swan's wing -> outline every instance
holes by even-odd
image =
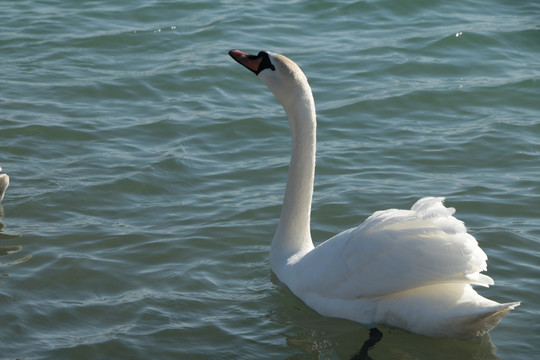
[[[377,297],[430,284],[450,282],[462,282],[486,286],[493,284],[493,279],[479,272],[486,270],[487,256],[479,247],[474,237],[467,233],[464,224],[452,216],[455,210],[442,205],[443,198],[425,198],[420,200],[409,210],[388,210],[375,213],[361,225],[337,235],[314,249],[298,263],[299,276],[309,276],[309,280],[304,283],[308,287],[301,291],[311,291],[329,294],[343,299],[350,298]],[[305,269],[317,269],[315,273],[307,274]]]

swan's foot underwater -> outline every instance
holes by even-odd
[[[383,335],[381,331],[374,327],[369,329],[369,337],[364,343],[359,351],[351,357],[351,360],[365,360],[372,359],[368,355],[368,351],[374,347],[376,343],[382,339]]]

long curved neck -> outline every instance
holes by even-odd
[[[292,137],[292,153],[287,182],[279,225],[272,241],[270,258],[274,269],[295,254],[304,253],[313,248],[310,230],[310,216],[314,181],[316,142],[316,117],[313,96],[307,81],[295,95],[286,99],[280,99],[282,103],[290,124]]]

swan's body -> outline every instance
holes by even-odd
[[[233,50],[229,53],[235,60],[258,75],[283,105],[291,127],[293,145],[289,172],[279,225],[271,244],[270,261],[272,269],[279,279],[287,285],[293,293],[322,315],[347,319],[366,324],[387,324],[425,335],[441,337],[470,337],[482,335],[495,326],[518,302],[502,304],[482,297],[473,289],[472,285],[488,286],[493,284],[492,278],[479,273],[487,269],[487,256],[479,247],[475,238],[467,233],[463,223],[453,217],[454,209],[444,207],[442,198],[422,198],[409,210],[389,210],[376,212],[358,227],[343,232],[314,248],[310,232],[310,217],[315,167],[316,121],[313,96],[305,75],[296,64],[284,56],[263,51],[255,56]]]

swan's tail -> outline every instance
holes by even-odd
[[[377,305],[379,318],[374,323],[383,322],[404,328],[417,333],[435,337],[469,338],[483,335],[496,326],[502,318],[508,314],[511,310],[520,305],[520,302],[514,302],[501,304],[481,296],[468,284],[452,283],[454,284],[436,284],[413,289],[393,294],[380,299]]]
[[[494,310],[477,314],[465,315],[449,319],[448,326],[452,328],[457,338],[464,338],[482,336],[497,325],[511,310],[520,305],[520,302],[510,302],[512,303],[499,304],[498,308]]]

